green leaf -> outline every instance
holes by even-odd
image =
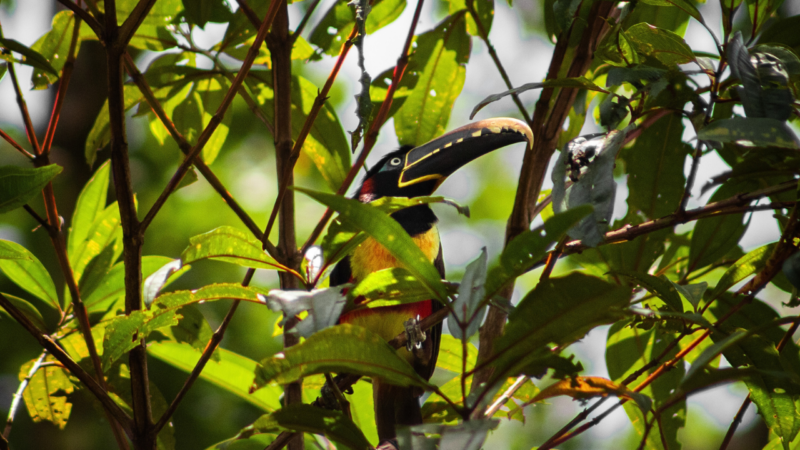
[[[0,259],[30,259],[30,253],[19,248],[15,246],[13,242],[0,240]]]
[[[759,334],[746,337],[735,344],[726,347],[723,354],[730,364],[736,368],[744,366],[754,368],[762,372],[754,374],[745,380],[752,399],[770,431],[781,437],[786,445],[794,439],[800,429],[800,414],[795,407],[800,398],[800,389],[790,377],[796,377],[800,372],[800,350],[792,340],[787,341],[782,351],[778,352],[776,346],[784,339],[785,329],[776,326],[761,328],[779,317],[772,307],[757,299],[753,299],[719,325],[720,333],[712,333],[711,337],[717,344],[740,329],[751,331],[757,328],[763,329]],[[717,299],[708,310],[716,319],[728,316],[734,306],[741,302],[741,297],[724,294]],[[781,374],[775,376],[769,374]]]
[[[728,143],[734,143],[739,142],[760,147],[776,147],[792,149],[800,149],[800,140],[790,128],[783,122],[775,119],[765,118],[733,118],[713,121],[698,131],[698,139]]]
[[[655,58],[663,64],[667,66],[673,66],[679,64],[685,64],[695,60],[695,56],[691,49],[680,36],[670,31],[656,27],[646,23],[637,23],[626,30],[625,35],[640,55]]]
[[[627,202],[628,208],[626,223],[634,224],[642,220],[654,220],[674,212],[679,205],[685,185],[684,164],[687,155],[691,152],[691,148],[681,140],[684,128],[680,114],[670,114],[660,119],[645,130],[635,141],[633,145],[623,149],[619,154],[624,161],[628,177],[627,181],[629,189]]]
[[[460,205],[453,200],[439,196],[423,196],[419,197],[382,197],[369,203],[388,214],[410,207],[419,205],[440,203],[452,206],[461,214],[470,217],[469,207]]]
[[[780,7],[783,4],[784,0],[746,0],[748,11],[750,18],[750,23],[754,24],[753,31],[754,35],[757,34],[760,29]]]
[[[572,88],[588,90],[600,92],[608,94],[610,92],[597,85],[593,82],[583,77],[577,77],[575,78],[568,78],[549,80],[542,82],[528,83],[516,88],[511,89],[501,93],[490,95],[476,105],[470,115],[470,119],[474,118],[478,111],[487,105],[510,95],[517,94],[530,90],[544,88]]]
[[[56,177],[63,169],[62,167],[54,164],[38,168],[22,168],[14,166],[4,166],[0,167],[0,213],[8,212],[22,206],[35,197],[41,194],[42,189]]]
[[[355,300],[357,306],[371,308],[397,305],[422,301],[430,299],[430,293],[423,283],[407,270],[402,268],[388,268],[370,274],[362,280],[352,289],[348,292],[348,296]]]
[[[262,247],[262,243],[249,235],[229,226],[223,226],[206,233],[190,238],[190,245],[183,252],[181,256],[184,265],[203,259],[209,259],[226,262],[242,266],[256,268],[291,271],[266,254]]]
[[[21,55],[20,59],[16,59],[11,55],[0,51],[0,58],[13,63],[14,62],[26,65],[46,71],[58,77],[58,73],[47,60],[47,59],[38,52],[27,47],[13,39],[0,38],[0,47],[12,52],[17,53]]]
[[[83,302],[89,313],[103,311],[113,307],[124,298],[125,292],[124,279],[125,275],[123,262],[119,262],[113,266],[98,284],[97,288],[93,291],[85,298],[83,298]],[[142,277],[145,279],[151,275],[160,268],[172,260],[171,258],[160,256],[144,256],[142,259]]]
[[[293,431],[313,433],[323,435],[335,442],[354,450],[361,449],[365,450],[373,448],[358,426],[339,411],[331,411],[304,404],[292,404],[270,414],[268,418],[263,418],[258,421],[267,420],[276,422],[279,426]]]
[[[459,287],[457,299],[451,304],[452,309],[447,318],[448,328],[453,337],[466,341],[477,331],[483,320],[486,310],[486,305],[482,303],[484,296],[487,273],[487,255],[485,246],[479,256],[466,267],[465,272]]]
[[[350,166],[350,147],[334,108],[327,101],[313,123],[310,133],[303,144],[303,150],[323,176],[331,190],[336,191],[340,186],[346,176]],[[292,128],[293,138],[297,139],[315,102],[318,92],[318,87],[303,77],[294,77],[292,83]],[[246,80],[256,99],[262,106],[261,110],[268,121],[272,121],[274,112],[274,93],[271,87],[271,74],[262,72],[258,74],[251,73]]]
[[[618,383],[639,370],[656,358],[661,358],[665,361],[675,357],[680,349],[677,345],[669,351],[668,347],[676,336],[658,324],[647,330],[635,327],[628,319],[616,323],[609,328],[605,357],[610,379]],[[647,448],[666,450],[661,444],[661,435],[663,431],[668,448],[681,448],[677,438],[678,430],[685,425],[686,411],[686,404],[684,400],[665,410],[661,416],[661,426],[653,427],[647,441]],[[653,408],[659,408],[672,398],[673,391],[677,388],[685,370],[683,361],[679,361],[671,370],[663,374],[639,392],[653,399]],[[641,436],[644,430],[645,419],[637,405],[625,404],[625,410],[637,433]],[[641,380],[655,371],[658,366],[651,367],[637,380]]]
[[[61,430],[65,428],[71,413],[72,405],[68,396],[74,392],[75,387],[70,380],[68,372],[57,364],[39,368],[31,379],[28,386],[23,393],[23,398],[29,413],[34,422],[40,422],[44,421],[51,422]],[[20,367],[19,380],[21,381],[28,375],[35,361],[29,361]],[[55,358],[48,357],[45,362],[55,363]]]
[[[74,15],[72,11],[62,11],[55,14],[53,18],[51,30],[36,41],[31,48],[33,50],[41,54],[50,64],[55,71],[60,73],[68,57],[75,23],[74,19]],[[35,68],[32,75],[32,83],[34,89],[44,89],[53,84],[58,80],[59,76],[53,74],[46,70]],[[83,32],[90,32],[88,25],[82,22]],[[80,47],[80,38],[76,45],[76,55]]]
[[[410,272],[421,281],[434,296],[442,301],[446,298],[447,294],[437,270],[398,222],[370,205],[363,204],[358,201],[334,195],[298,188],[294,188],[339,213],[339,220],[362,230],[385,248]]]
[[[233,15],[224,0],[184,0],[183,3],[185,10],[185,16],[189,22],[203,28],[208,22],[223,23],[230,21]]]
[[[230,85],[226,77],[220,75],[213,78],[204,79],[197,81],[194,85],[193,91],[200,102],[201,126],[197,137],[208,126],[213,116],[217,111],[229,89]],[[228,108],[223,116],[222,120],[217,127],[203,148],[202,153],[202,159],[208,165],[212,164],[215,160],[223,146],[229,132],[233,117],[233,112],[232,108]],[[196,137],[192,144],[196,144]],[[178,113],[177,107],[174,114]]]
[[[791,17],[779,18],[772,23],[772,25],[763,32],[758,40],[759,44],[771,43],[776,44],[782,44],[794,49],[796,53],[800,45],[800,36],[798,36],[797,30],[800,25],[800,15],[796,15]]]
[[[655,6],[674,6],[686,13],[702,24],[705,24],[705,21],[697,8],[691,0],[643,0],[643,3]]]
[[[462,90],[466,73],[466,67],[470,54],[470,38],[466,30],[466,23],[463,12],[447,18],[434,29],[415,38],[416,48],[410,59],[406,72],[416,72],[418,77],[416,84],[404,103],[394,117],[396,134],[401,145],[419,145],[429,141],[445,131],[453,105]]]
[[[742,224],[744,213],[710,217],[699,220],[696,225],[692,234],[689,258],[688,272],[691,272],[716,262],[737,246],[749,223]],[[708,201],[713,202],[729,198],[739,193],[744,188],[731,183],[721,186]]]
[[[148,311],[133,311],[130,315],[116,317],[107,325],[103,342],[102,364],[104,371],[108,371],[116,360],[134,348],[153,331],[163,327],[178,325],[180,317],[170,308],[162,313],[155,313]]]
[[[205,317],[197,306],[192,304],[184,306],[178,309],[177,313],[182,316],[177,325],[167,328],[162,328],[158,331],[177,343],[187,343],[198,352],[202,353],[213,336],[213,331]],[[220,362],[220,349],[216,348],[212,354],[211,359],[216,362]]]
[[[35,256],[22,246],[16,243],[10,241],[0,240],[0,244],[9,251],[19,254],[23,254],[27,257],[16,259],[0,259],[0,270],[13,282],[26,291],[45,302],[49,307],[60,310],[58,297],[56,291],[55,285],[47,270]]]
[[[27,301],[21,298],[8,294],[3,293],[2,295],[18,309],[38,328],[43,332],[47,332],[47,327],[41,314],[38,309]],[[4,308],[0,307],[0,312],[11,318],[11,316]]]
[[[614,322],[626,314],[624,310],[630,298],[630,289],[617,286],[579,272],[574,272],[564,277],[551,278],[538,284],[535,289],[528,293],[510,315],[503,334],[497,341],[495,347],[493,364],[496,368],[492,380],[497,381],[516,374],[524,367],[536,360],[545,358],[552,353],[549,344],[564,345],[579,339],[596,326]]]
[[[727,270],[719,280],[716,286],[709,297],[711,301],[731,287],[746,278],[758,272],[765,267],[767,261],[771,255],[774,248],[775,244],[768,244],[751,251],[744,256],[740,258],[732,265]]]
[[[323,238],[322,245],[325,267],[332,267],[339,261],[349,254],[360,244],[367,238],[367,234],[360,231],[354,227],[344,224],[339,219],[334,219],[328,227],[326,234]]]
[[[92,166],[96,160],[97,152],[110,143],[111,133],[109,119],[108,102],[106,101],[100,111],[89,133],[84,150],[85,156],[88,164]],[[124,108],[126,112],[137,104],[145,100],[144,97],[136,86],[132,85],[124,85]]]
[[[309,39],[310,43],[320,48],[325,53],[331,56],[336,56],[350,33],[355,23],[353,10],[347,2],[337,1],[325,14],[312,32]],[[407,2],[403,0],[380,0],[372,4],[365,25],[368,35],[391,23],[401,15],[405,8]]]
[[[437,359],[437,367],[455,373],[462,373],[462,364],[463,352],[462,341],[453,337],[448,334],[442,334],[440,340],[439,353]],[[467,342],[467,358],[466,365],[467,369],[474,368],[477,361],[477,348],[471,342]]]
[[[708,287],[708,282],[702,282],[694,284],[681,285],[670,281],[672,285],[677,291],[684,298],[692,305],[693,305],[696,311],[701,301],[703,300],[704,294]]]
[[[504,249],[497,266],[491,269],[487,278],[485,291],[487,299],[491,299],[510,281],[525,273],[529,270],[544,257],[548,249],[562,238],[570,228],[591,213],[591,206],[584,206],[551,216],[542,227],[529,231],[525,231],[513,239]]]
[[[90,238],[91,228],[96,219],[102,215],[106,207],[110,175],[110,160],[100,166],[84,187],[79,195],[73,215],[69,232],[68,253],[71,257],[70,264],[74,267],[76,259],[76,253],[80,252],[80,247]]]
[[[266,303],[264,297],[268,292],[266,289],[250,286],[245,287],[238,283],[220,283],[218,284],[211,284],[195,290],[181,290],[162,294],[158,296],[152,306],[151,311],[157,314],[162,314],[168,310],[173,310],[191,304],[196,304],[226,299],[247,301],[264,305]]]
[[[657,296],[661,299],[675,312],[683,312],[683,305],[679,293],[670,281],[649,274],[627,271],[617,271],[610,274],[623,276],[638,284],[646,289],[651,293]]]
[[[472,0],[474,8],[487,36],[490,34],[495,11],[494,6],[494,0]],[[481,34],[474,17],[468,12],[466,17],[467,23],[467,30],[469,34],[480,38]],[[453,15],[459,11],[466,9],[466,0],[449,0],[449,14]]]
[[[210,361],[201,373],[199,377],[226,391],[248,402],[263,411],[273,411],[279,409],[281,405],[279,399],[283,392],[280,386],[267,386],[253,393],[249,393],[249,388],[252,383],[254,370],[258,364],[254,361],[220,347],[220,361]],[[200,353],[189,344],[165,341],[148,343],[147,353],[187,373],[192,371],[200,357]]]
[[[702,371],[711,361],[715,359],[726,350],[740,341],[750,334],[744,330],[739,330],[725,338],[716,342],[712,345],[706,348],[692,364],[692,365],[686,372],[680,384],[685,385],[689,383],[693,377]]]
[[[363,328],[346,324],[341,324],[316,333],[303,342],[287,349],[282,354],[262,360],[255,370],[255,380],[251,390],[256,390],[270,383],[287,384],[309,375],[331,372],[339,372],[356,373],[372,377],[377,377],[391,384],[402,386],[414,386],[427,387],[428,385],[400,355],[379,336]]]

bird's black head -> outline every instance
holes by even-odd
[[[385,196],[406,197],[415,197],[431,195],[448,176],[467,163],[494,150],[516,142],[527,142],[529,147],[533,144],[532,132],[525,123],[515,119],[505,118],[497,118],[480,121],[457,129],[418,147],[404,146],[397,150],[386,155],[368,171],[357,194],[359,200],[366,203]]]

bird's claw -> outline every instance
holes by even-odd
[[[426,339],[426,333],[421,330],[419,323],[419,316],[411,318],[404,322],[404,326],[407,337],[406,347],[409,352],[413,351],[415,349],[419,350]]]

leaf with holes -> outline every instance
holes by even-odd
[[[29,413],[34,422],[48,421],[57,426],[60,430],[64,429],[71,414],[72,404],[67,397],[74,392],[75,387],[69,378],[68,372],[58,365],[54,364],[46,367],[40,367],[31,379],[27,388],[23,393],[23,398]],[[22,381],[30,371],[35,361],[29,361],[20,367],[19,380]],[[48,357],[45,362],[56,363],[56,358]]]

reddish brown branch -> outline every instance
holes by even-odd
[[[30,159],[34,159],[36,157],[26,150],[12,138],[1,129],[0,130],[0,136],[7,142],[24,156]]]

